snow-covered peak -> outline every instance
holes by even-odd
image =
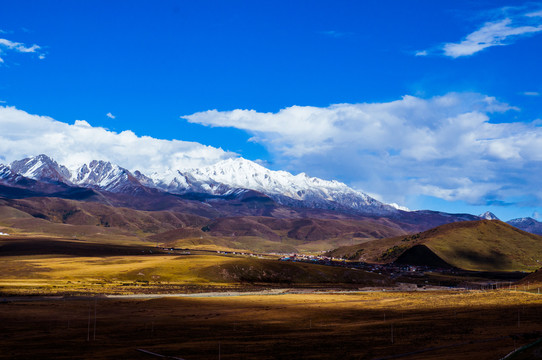
[[[96,187],[111,191],[130,175],[129,171],[118,166],[102,160],[95,160],[87,164],[82,165],[79,169],[71,174],[71,181],[75,184],[79,185]]]
[[[137,171],[133,173],[119,166],[106,161],[93,161],[70,170],[43,154],[35,157],[13,162],[10,167],[12,172],[32,179],[44,181],[56,181],[71,185],[101,189],[113,192],[138,192],[150,187],[177,194],[194,193],[205,193],[215,195],[231,195],[243,189],[256,191],[264,194],[283,205],[334,210],[352,210],[359,213],[376,215],[393,214],[405,209],[395,205],[384,204],[361,192],[357,191],[338,181],[330,181],[308,176],[305,172],[295,175],[285,171],[272,171],[252,161],[241,158],[228,159],[203,168],[180,171],[173,170],[160,174],[155,173],[148,176]],[[0,168],[0,174],[6,171]]]
[[[485,213],[479,215],[480,218],[488,220],[499,220],[499,218],[491,212],[490,211],[486,211]]]
[[[188,175],[198,181],[211,181],[224,184],[234,188],[244,188],[259,191],[268,194],[280,194],[285,195],[294,199],[302,200],[307,190],[317,190],[326,193],[330,191],[341,191],[349,193],[355,193],[365,199],[368,199],[367,195],[353,190],[344,184],[337,181],[328,181],[313,177],[310,177],[303,173],[295,175],[285,171],[272,171],[254,162],[241,158],[222,160],[213,165],[198,169],[185,170],[184,174]]]
[[[524,217],[522,218],[518,218],[510,220],[506,223],[513,224],[533,224],[540,223],[540,222],[530,217]]]
[[[526,218],[521,218],[513,219],[506,222],[509,224],[522,230],[533,233],[534,234],[542,235],[542,222],[540,222],[530,217],[524,217]]]
[[[10,167],[11,171],[27,178],[43,181],[51,181],[69,183],[70,171],[64,166],[59,164],[54,160],[43,154],[33,157],[11,162]]]
[[[181,172],[177,175],[161,182],[168,185],[168,191],[173,191],[175,183],[181,184],[178,192],[183,192],[188,189],[215,194],[223,194],[228,193],[235,189],[247,189],[257,191],[269,196],[279,203],[286,205],[331,209],[348,209],[371,214],[380,214],[397,212],[396,208],[380,202],[363,193],[352,189],[345,184],[335,180],[329,181],[309,176],[304,173],[294,175],[285,171],[272,171],[252,161],[241,158],[222,160],[213,165],[197,169],[192,169]]]
[[[129,171],[118,166],[105,161],[97,160],[92,161],[88,164],[84,164],[77,168],[71,170],[45,155],[42,154],[35,157],[14,161],[10,166],[11,172],[23,177],[35,180],[49,182],[61,182],[65,184],[85,187],[100,188],[108,191],[119,192],[129,189],[130,191],[134,184],[138,186],[137,181]],[[6,170],[0,170],[3,174]]]

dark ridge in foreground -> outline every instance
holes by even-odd
[[[423,266],[438,268],[448,269],[449,268],[454,268],[437,255],[425,245],[415,245],[407,250],[399,256],[395,262],[397,264]]]

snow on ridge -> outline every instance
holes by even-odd
[[[533,223],[540,222],[535,219],[531,217],[524,217],[520,218],[512,219],[506,222],[510,224],[513,223],[523,223],[528,222]]]
[[[302,173],[295,175],[285,171],[273,171],[245,158],[232,158],[220,161],[213,165],[200,168],[184,170],[171,170],[161,173],[154,173],[148,176],[137,171],[133,173],[119,166],[103,160],[96,160],[76,166],[71,165],[69,169],[44,155],[13,162],[9,168],[22,175],[36,180],[59,181],[72,185],[102,189],[115,192],[133,191],[134,187],[144,186],[178,194],[190,192],[201,192],[216,195],[229,195],[240,189],[254,190],[269,196],[279,203],[290,206],[299,206],[312,208],[353,210],[364,213],[379,214],[386,214],[409,210],[396,204],[385,204],[336,180],[328,181]],[[0,177],[3,170],[0,166]]]
[[[280,194],[289,196],[295,199],[302,199],[302,192],[307,190],[320,191],[323,196],[329,196],[329,191],[340,191],[354,193],[366,199],[367,195],[350,188],[343,183],[334,180],[328,181],[313,177],[310,177],[303,173],[296,175],[281,170],[277,171],[270,170],[254,162],[241,158],[223,160],[213,165],[197,169],[191,169],[183,173],[190,175],[199,181],[207,181],[208,179],[234,187],[245,188],[265,192],[269,194]]]
[[[328,209],[348,208],[357,211],[380,214],[397,212],[398,208],[380,202],[361,192],[354,190],[343,183],[335,180],[329,181],[309,176],[304,173],[294,175],[283,170],[276,171],[270,170],[254,162],[241,158],[223,160],[215,164],[201,168],[188,170],[179,173],[192,182],[200,184],[202,190],[214,193],[224,188],[215,184],[222,184],[232,188],[241,188],[253,190],[266,194],[281,204],[298,206],[303,203],[304,206]]]
[[[491,212],[490,211],[486,211],[485,213],[478,215],[480,218],[488,220],[499,220],[499,218]]]
[[[45,177],[49,180],[56,181],[61,181],[63,182],[69,178],[69,170],[44,154],[37,155],[39,156],[24,159],[12,162],[9,166],[12,172],[31,179],[38,180]]]
[[[0,164],[0,179],[3,179],[9,177],[11,173],[11,171],[9,167],[3,164]]]
[[[111,190],[124,179],[127,179],[129,172],[122,168],[109,162],[98,160],[91,161],[89,164],[83,164],[78,167],[72,167],[69,169],[63,165],[59,164],[54,160],[42,154],[37,156],[13,162],[9,166],[12,172],[30,179],[45,181],[59,181],[69,185],[74,185],[86,187],[96,187]]]
[[[389,203],[386,205],[388,205],[398,210],[399,210],[407,212],[411,212],[412,210],[407,207],[399,205],[400,204],[394,203]]]
[[[118,166],[102,160],[95,160],[87,164],[82,165],[76,172],[72,173],[71,181],[76,184],[81,185],[92,185],[105,188],[118,181],[120,177],[126,174],[127,170],[123,169]]]

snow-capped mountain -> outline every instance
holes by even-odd
[[[525,217],[527,218],[523,218],[513,219],[507,222],[507,223],[519,229],[535,234],[542,235],[542,222],[540,222],[530,217]]]
[[[486,211],[485,213],[479,215],[480,218],[488,220],[501,220],[498,217],[491,212],[490,211]]]
[[[12,176],[14,175],[8,166],[1,164],[0,165],[0,181],[4,181],[8,179]]]
[[[70,181],[74,184],[80,186],[97,188],[112,192],[131,192],[135,190],[135,188],[141,187],[141,184],[133,174],[127,170],[118,166],[105,161],[101,161],[94,160],[88,164],[84,164],[71,174]]]
[[[343,183],[336,181],[328,181],[308,176],[304,173],[294,175],[285,171],[272,171],[254,162],[241,158],[222,160],[214,165],[202,168],[173,172],[164,175],[154,174],[151,177],[156,187],[174,193],[185,193],[189,191],[203,192],[218,195],[226,195],[237,189],[248,189],[260,192],[270,197],[277,202],[284,205],[325,209],[342,210],[347,209],[370,214],[391,214],[398,211],[395,207],[380,202],[361,192],[355,191]]]
[[[147,176],[137,171],[133,173],[117,165],[104,161],[93,161],[73,169],[69,169],[45,155],[33,157],[13,162],[9,167],[10,172],[35,180],[53,183],[58,182],[73,186],[86,187],[120,193],[132,193],[139,190],[152,188],[175,194],[200,193],[223,196],[236,194],[241,189],[253,190],[267,195],[278,203],[289,206],[335,210],[353,211],[358,213],[378,215],[391,215],[399,212],[396,207],[382,203],[363,193],[352,189],[343,183],[336,181],[328,181],[302,174],[294,175],[285,171],[273,171],[246,159],[240,158],[224,160],[208,167],[181,171],[173,170],[163,174],[154,174]],[[0,170],[6,172],[7,167],[3,166]]]
[[[15,161],[10,164],[10,168],[12,172],[30,179],[51,182],[61,182],[66,183],[71,175],[70,171],[64,166],[57,163],[57,162],[45,155],[42,154],[35,157]]]
[[[135,188],[141,187],[140,183],[129,171],[109,162],[101,161],[93,161],[88,164],[84,164],[76,169],[71,170],[45,155],[42,154],[35,157],[25,159],[12,162],[9,167],[11,172],[29,179],[45,182],[54,183],[60,182],[68,185],[101,189],[112,192],[133,192]]]

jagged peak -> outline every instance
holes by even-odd
[[[69,183],[70,171],[65,166],[58,164],[55,160],[44,154],[40,154],[36,156],[14,161],[9,166],[13,172],[28,178],[38,180],[49,180],[65,182]]]

